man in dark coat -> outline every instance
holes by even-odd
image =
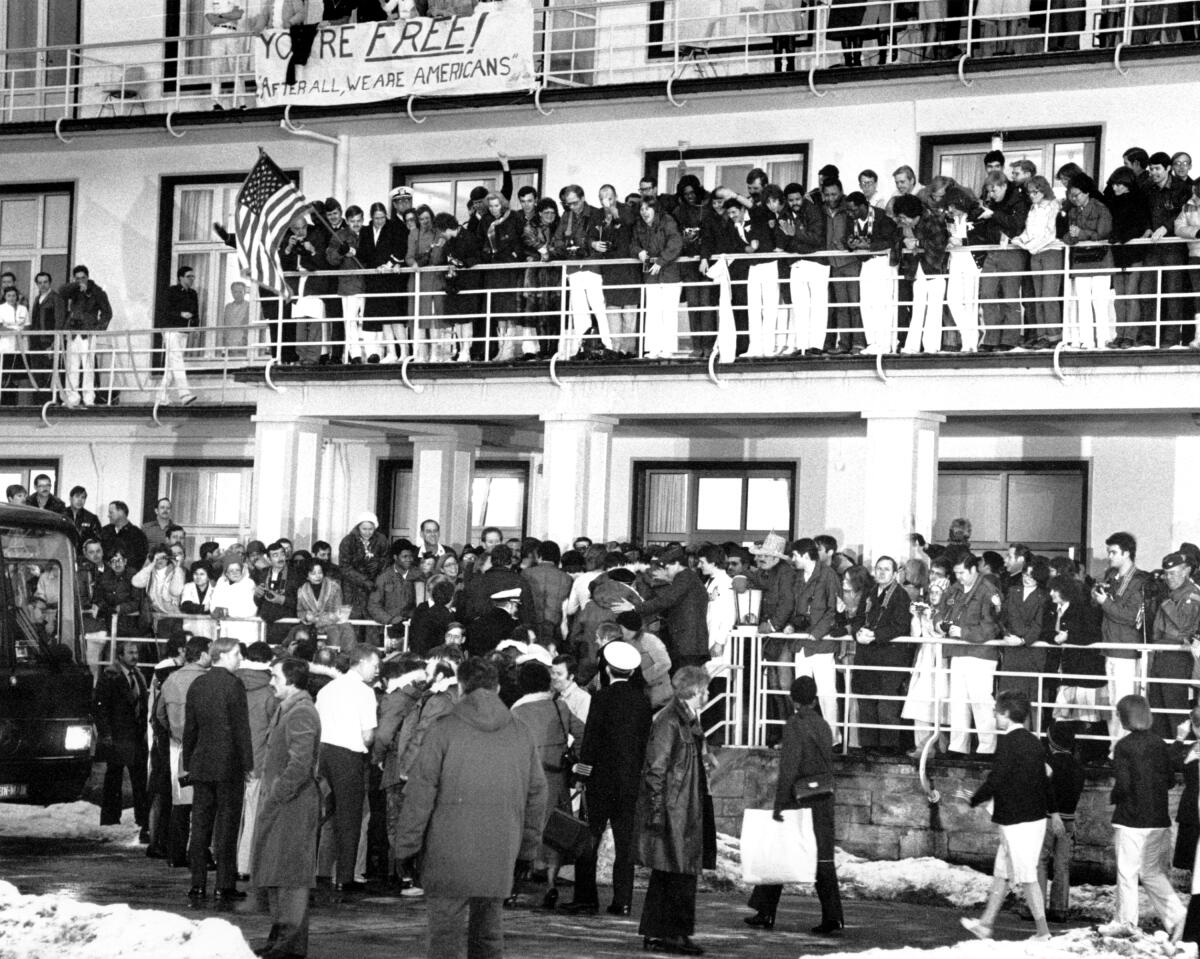
[[[129,507],[122,501],[111,501],[108,509],[109,523],[101,529],[99,537],[104,549],[105,557],[111,560],[113,550],[119,547],[124,553],[127,560],[135,571],[140,570],[145,563],[149,547],[149,543],[144,532],[129,521]]]
[[[611,824],[614,839],[613,898],[607,912],[612,915],[629,916],[633,893],[634,869],[633,857],[634,818],[643,762],[653,711],[642,687],[629,681],[640,665],[640,653],[627,643],[616,641],[605,646],[604,655],[609,684],[596,692],[590,705],[577,766],[586,783],[586,814],[594,842],[593,851],[575,862],[574,900],[562,908],[569,913],[595,913],[599,907],[596,883],[596,857],[606,826]]]
[[[909,635],[911,624],[908,594],[896,579],[896,561],[890,557],[881,555],[875,566],[876,587],[866,601],[864,624],[857,634],[856,666],[888,666],[906,670],[912,663],[915,646],[893,641]],[[859,705],[859,741],[862,748],[893,752],[900,750],[900,731],[893,728],[871,728],[881,726],[899,726],[902,703],[900,698],[907,673],[855,669],[852,673],[852,687]]]
[[[470,957],[501,956],[503,951],[502,902],[511,894],[515,862],[527,865],[539,849],[544,825],[547,787],[536,745],[527,727],[514,717],[499,698],[499,675],[494,663],[474,657],[461,666],[458,677],[464,695],[451,713],[437,721],[428,731],[407,784],[394,853],[399,862],[423,851],[422,883],[429,907],[429,956],[468,956],[467,932],[470,927]]]
[[[92,538],[99,540],[102,526],[97,516],[86,509],[88,494],[85,488],[81,486],[76,486],[71,489],[69,496],[69,504],[63,515],[74,524],[79,535],[79,542],[83,543]]]
[[[286,659],[271,665],[271,685],[279,704],[271,719],[260,789],[261,798],[253,844],[251,874],[257,887],[267,889],[272,923],[266,950],[258,954],[274,959],[305,956],[307,952],[309,891],[313,884],[313,864],[316,858],[320,811],[320,793],[316,773],[320,743],[320,719],[307,690],[308,664],[300,659]]]
[[[832,732],[829,725],[816,709],[817,685],[812,676],[801,676],[794,680],[789,691],[794,712],[785,725],[781,743],[779,772],[772,815],[776,821],[783,821],[782,811],[787,809],[810,808],[817,847],[816,889],[821,904],[822,922],[811,930],[816,935],[825,935],[843,928],[843,916],[834,860],[835,832],[834,824],[835,800],[833,790]],[[774,924],[776,911],[782,891],[782,885],[760,885],[753,890],[748,905],[756,910],[755,915],[744,920],[751,927],[770,929]],[[821,795],[797,799],[794,788],[800,782],[828,783],[830,791]]]
[[[53,494],[53,482],[47,474],[40,474],[34,478],[34,493],[28,498],[28,504],[61,515],[65,513],[66,507],[62,500]]]
[[[61,295],[53,288],[51,274],[40,271],[35,278],[37,293],[29,305],[30,331],[46,335],[30,337],[27,359],[29,367],[36,372],[35,377],[40,390],[50,389],[52,377],[60,375],[52,373],[55,353],[60,353],[60,372],[65,364],[61,334],[66,324],[66,305]]]
[[[245,781],[255,773],[245,689],[235,675],[243,660],[237,639],[221,637],[209,646],[214,667],[194,681],[187,690],[181,764],[182,774],[190,778],[194,793],[189,852],[192,879],[188,897],[194,902],[206,898],[207,851],[211,842],[216,863],[216,899],[228,903],[246,896],[236,888],[237,869],[236,850]]]
[[[296,617],[296,598],[300,583],[300,575],[289,568],[285,546],[280,542],[272,542],[266,550],[270,565],[265,569],[253,571],[252,576],[256,585],[254,591],[259,617],[267,623],[266,641],[277,645],[285,640],[290,629],[289,624],[278,623],[280,619]]]
[[[141,635],[140,615],[142,591],[133,586],[133,575],[123,550],[118,548],[113,551],[109,557],[107,567],[100,572],[93,593],[93,601],[97,609],[97,617],[106,628],[115,614],[118,618],[118,635]]]
[[[540,644],[546,646],[560,644],[563,613],[563,605],[569,596],[574,580],[560,568],[561,552],[557,543],[547,540],[538,545],[535,556],[536,562],[522,573],[532,592],[532,607],[528,612]]]
[[[521,621],[532,626],[532,609],[534,602],[529,582],[522,577],[521,573],[511,569],[513,556],[510,547],[502,543],[493,547],[484,557],[481,570],[470,578],[463,590],[460,613],[468,623],[488,612],[492,605],[492,598],[496,593],[516,588],[520,590]]]
[[[101,825],[112,825],[120,822],[122,808],[122,787],[124,771],[128,768],[134,800],[135,819],[146,840],[148,808],[146,789],[147,752],[146,734],[148,691],[145,680],[138,669],[138,646],[134,642],[119,643],[115,662],[101,673],[94,694],[93,715],[97,728],[99,744],[106,761],[100,821]]]
[[[471,656],[486,656],[502,642],[512,638],[514,630],[520,625],[518,617],[521,603],[520,590],[514,587],[508,590],[502,590],[491,597],[493,605],[487,612],[468,623],[466,635],[466,647]]]
[[[666,584],[655,590],[653,597],[635,607],[645,620],[659,613],[663,614],[667,634],[664,640],[671,658],[673,670],[690,665],[702,665],[709,660],[709,646],[707,622],[708,596],[706,588],[696,572],[687,565],[686,555],[682,547],[674,546],[665,551],[659,559],[667,580]]]

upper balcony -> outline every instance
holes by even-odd
[[[1193,9],[1169,0],[1067,0],[1049,13],[1004,13],[983,0],[961,16],[928,17],[934,5],[875,0],[833,3],[798,0],[593,0],[553,5],[533,11],[532,64],[522,70],[520,86],[540,105],[575,98],[663,95],[678,105],[689,90],[738,90],[750,76],[760,85],[806,86],[816,94],[823,85],[929,75],[958,76],[965,83],[979,71],[1111,62],[1121,72],[1129,61],[1190,56],[1196,51],[1200,20],[1184,19]],[[24,46],[11,44],[0,55],[0,123],[12,132],[54,124],[57,133],[119,124],[142,125],[156,115],[192,114],[180,123],[221,122],[231,108],[279,112],[258,96],[255,59],[264,45],[256,33],[210,32],[188,1],[169,5],[166,37],[161,15],[88,21],[57,32],[89,37],[92,41]],[[433,97],[414,89],[400,89],[400,99],[419,92],[423,110],[511,103],[514,87],[501,91]],[[350,105],[356,113],[395,112],[395,100]],[[499,10],[524,0],[481,1],[479,10]],[[315,116],[346,111],[341,105],[304,107]],[[316,43],[333,42],[339,27],[323,27]]]

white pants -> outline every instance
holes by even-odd
[[[643,355],[650,357],[663,357],[677,354],[679,347],[679,326],[678,309],[682,288],[682,282],[666,283],[648,283],[645,288],[645,323],[643,339]]]
[[[790,267],[789,286],[792,304],[792,326],[794,342],[789,344],[794,350],[824,349],[828,323],[828,295],[829,265],[811,260],[799,260]]]
[[[724,256],[711,263],[708,273],[709,279],[718,284],[718,318],[717,349],[722,362],[733,362],[736,354],[737,331],[732,306],[732,289],[728,261]]]
[[[1072,345],[1078,345],[1084,348],[1101,348],[1116,336],[1110,320],[1114,295],[1108,275],[1079,275],[1072,278],[1072,289],[1068,294],[1075,300],[1077,322],[1065,338]]]
[[[833,653],[819,654],[801,652],[795,657],[795,676],[811,675],[816,684],[818,701],[824,718],[833,731],[833,741],[835,745],[839,743],[841,738],[838,716],[835,657]]]
[[[951,252],[947,281],[946,300],[953,320],[960,333],[963,352],[977,352],[979,343],[979,285],[980,271],[971,253],[964,251]]]
[[[82,403],[89,406],[95,403],[95,362],[96,348],[93,336],[76,334],[69,337],[67,353],[67,383],[66,400],[68,405],[77,405],[82,397]]]
[[[950,660],[950,686],[949,719],[951,730],[949,750],[964,753],[969,753],[972,718],[979,742],[977,753],[982,754],[994,754],[996,747],[995,723],[993,713],[994,701],[992,692],[997,662],[970,656],[956,656]]]
[[[174,390],[177,399],[183,401],[192,396],[188,382],[185,363],[185,358],[188,333],[182,330],[163,331],[164,366],[160,390],[160,398],[167,401],[169,392]]]
[[[912,314],[903,350],[904,353],[913,354],[920,352],[933,353],[941,350],[943,328],[942,321],[943,306],[946,294],[947,278],[943,275],[927,276],[919,265],[913,283],[913,293]]]
[[[860,313],[867,347],[873,352],[893,352],[895,348],[895,335],[894,331],[896,311],[895,293],[896,271],[890,264],[886,255],[867,258],[863,263],[859,278]]]
[[[1106,672],[1108,683],[1109,701],[1112,707],[1108,722],[1111,743],[1114,745],[1129,732],[1121,725],[1117,711],[1117,704],[1123,696],[1137,694],[1137,660],[1130,659],[1106,657]]]
[[[1114,844],[1116,863],[1116,921],[1137,925],[1139,920],[1139,902],[1138,883],[1139,877],[1155,912],[1165,928],[1170,931],[1183,921],[1186,912],[1168,877],[1171,851],[1171,827],[1138,828],[1116,825],[1114,829]]]
[[[755,262],[749,269],[746,282],[748,341],[746,356],[757,357],[772,355],[775,345],[775,337],[779,311],[778,267],[775,261]]]
[[[364,334],[362,330],[362,318],[365,307],[365,297],[361,295],[346,295],[341,297],[345,343],[345,358],[349,360],[355,358],[365,358],[365,352]]]
[[[571,358],[581,349],[584,333],[588,330],[594,315],[601,343],[608,348],[612,348],[608,311],[604,296],[602,278],[599,273],[588,270],[583,270],[568,274],[567,281],[570,299],[570,310],[565,319],[564,328],[560,338],[559,351],[562,358]]]

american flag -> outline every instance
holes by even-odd
[[[278,252],[281,239],[291,219],[308,205],[304,197],[265,152],[260,149],[260,156],[239,192],[235,218],[235,233],[241,272],[246,278],[289,299],[291,294],[283,276]]]

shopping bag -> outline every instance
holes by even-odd
[[[771,809],[745,809],[741,834],[741,860],[743,881],[748,884],[761,885],[796,883],[811,883],[815,881],[817,860],[817,848],[810,809],[784,810],[782,823],[774,821]]]

